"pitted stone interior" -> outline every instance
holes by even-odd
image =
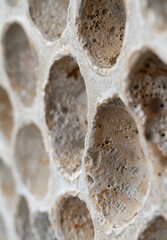
[[[39,240],[56,240],[54,232],[51,226],[50,219],[49,221],[48,213],[46,212],[38,212],[34,215],[33,224],[34,226],[36,231],[36,235],[37,235]]]
[[[167,156],[167,66],[153,53],[148,51],[142,55],[137,61],[134,66],[129,76],[129,90],[128,90],[130,97],[129,104],[131,108],[142,121],[144,125],[146,137],[149,142],[153,143],[155,147],[159,149],[163,155]]]
[[[77,64],[73,59],[74,58],[68,56],[54,62],[51,68],[49,76],[48,83],[45,90],[45,99],[46,121],[52,138],[53,144],[60,169],[70,174],[74,173],[81,168],[81,162],[84,146],[85,136],[87,129],[87,99],[84,81],[80,73],[79,68]]]
[[[25,240],[36,240],[36,238],[30,222],[30,214],[28,205],[26,199],[24,197],[20,197],[20,198],[17,209],[15,216],[15,225],[17,233],[20,238],[20,239]]]
[[[29,208],[26,200],[24,197],[20,197],[20,199],[17,210],[15,218],[16,220],[16,230],[20,238],[20,239],[27,240],[56,240],[56,237],[54,236],[54,232],[52,228],[51,227],[50,222],[48,217],[48,213],[44,212],[43,213],[39,212],[37,212],[33,215],[30,214]]]
[[[21,25],[17,23],[14,23],[10,25],[5,33],[3,41],[4,45],[5,58],[5,62],[6,70],[8,74],[10,82],[13,88],[16,92],[21,101],[26,105],[30,105],[32,102],[36,94],[37,74],[37,57],[32,47],[31,47],[25,32]]]
[[[8,204],[8,207],[12,207],[13,201],[15,197],[16,193],[14,178],[11,170],[0,158],[0,186],[1,192],[4,196],[5,197]]]
[[[0,239],[3,240],[8,240],[7,236],[6,231],[3,220],[0,214]]]
[[[167,240],[167,140],[167,81],[166,77],[167,67],[167,0],[0,0],[0,160],[0,240],[151,240]]]
[[[94,228],[90,214],[85,203],[77,197],[71,196],[68,197],[63,199],[60,203],[58,207],[58,211],[59,211],[57,220],[59,221],[60,229],[62,235],[60,239],[65,240],[72,240],[70,239],[77,240],[87,240],[85,239],[93,240],[94,238]]]
[[[10,139],[13,123],[13,119],[12,106],[7,93],[1,86],[0,88],[0,134],[2,134],[6,139]]]
[[[79,37],[82,42],[83,46],[88,52],[92,60],[98,67],[107,68],[111,68],[116,62],[117,58],[119,55],[122,47],[126,20],[126,12],[125,7],[124,0],[82,0],[78,21],[77,19]]]
[[[167,221],[161,216],[154,218],[153,220],[149,225],[139,237],[139,239],[137,240],[166,240],[167,238]]]
[[[148,174],[147,163],[142,149],[139,142],[138,130],[137,129],[136,124],[121,100],[116,97],[103,104],[98,107],[93,126],[92,133],[90,139],[90,144],[85,163],[88,184],[90,196],[95,204],[97,204],[97,210],[102,211],[105,217],[114,225],[118,226],[128,222],[138,211],[142,204],[148,188]]]
[[[45,38],[51,41],[58,39],[61,35],[66,26],[67,18],[67,14],[68,10],[69,0],[28,0],[29,2],[30,16],[31,14],[32,19],[39,30],[43,35]]]
[[[37,197],[44,197],[47,191],[48,186],[49,172],[49,160],[47,155],[45,149],[43,141],[40,130],[33,124],[28,124],[30,125],[26,125],[19,130],[17,134],[15,149],[15,157],[16,165],[23,181],[31,192]]]

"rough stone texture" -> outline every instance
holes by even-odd
[[[112,1],[104,0],[97,0],[93,1],[89,0],[83,0],[81,4],[80,11],[79,10],[80,15],[77,22],[78,26],[79,37],[83,40],[83,47],[87,50],[91,57],[94,63],[100,67],[109,68],[116,63],[117,58],[119,55],[122,46],[125,26],[126,20],[125,5],[123,0],[116,0]]]
[[[132,109],[141,120],[143,122],[145,133],[147,140],[151,142],[161,151],[163,155],[167,155],[167,110],[167,90],[166,92],[167,86],[167,67],[156,55],[151,52],[147,52],[141,56],[130,74],[129,79],[129,90],[131,97],[132,95],[132,100],[129,104]]]
[[[159,216],[152,220],[147,227],[139,237],[139,240],[143,240],[147,239],[148,240],[154,240],[152,239],[156,240],[158,239],[165,240],[167,235],[167,223],[165,219],[163,217]]]
[[[92,240],[94,236],[94,229],[91,217],[85,203],[77,197],[75,196],[65,196],[59,200],[58,206],[57,221],[59,229],[59,235],[61,239],[68,240],[72,239],[76,240],[79,239],[81,240],[88,239]]]
[[[143,199],[147,192],[149,179],[148,176],[148,166],[142,149],[139,142],[138,130],[133,119],[126,109],[119,97],[114,99],[103,104],[98,107],[93,126],[91,139],[94,144],[89,147],[88,154],[85,162],[88,184],[90,191],[90,195],[102,210],[105,217],[115,225],[121,225],[127,222],[137,213],[140,206],[142,205]]]
[[[31,14],[32,19],[36,25],[36,26],[46,39],[53,41],[56,39],[58,39],[61,35],[66,26],[67,18],[67,13],[69,4],[69,0],[42,0],[28,0],[29,4],[30,16]]]
[[[57,0],[0,0],[0,136],[0,239],[5,240],[132,240],[167,240],[167,100],[167,16],[167,2],[155,0]]]
[[[70,57],[66,57],[55,61],[51,68],[49,75],[48,83],[45,89],[45,103],[46,121],[52,137],[53,147],[57,156],[57,159],[60,165],[60,170],[65,171],[70,174],[74,173],[81,168],[81,161],[83,153],[85,136],[87,129],[87,99],[84,81],[79,71],[79,68],[75,61]]]

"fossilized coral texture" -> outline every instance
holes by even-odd
[[[167,240],[167,90],[167,20],[167,1],[149,0],[51,0],[0,0],[0,7],[0,118],[0,240],[138,240]]]

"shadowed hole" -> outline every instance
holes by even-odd
[[[137,116],[144,124],[146,139],[150,142],[154,144],[153,146],[159,150],[160,150],[163,155],[167,157],[167,68],[166,64],[162,62],[157,55],[150,51],[145,51],[137,60],[134,65],[129,75],[128,81],[129,81],[128,89],[127,91],[130,97],[129,104],[130,108],[134,111]]]
[[[25,105],[31,105],[36,94],[37,74],[37,57],[32,47],[31,47],[25,32],[21,25],[17,23],[12,23],[8,28],[4,36],[4,40],[5,60],[5,64],[7,73],[9,77],[9,79],[13,88],[16,92],[20,99]]]
[[[59,211],[58,216],[58,223],[60,226],[60,230],[62,235],[62,239],[65,240],[72,240],[70,239],[77,240],[79,239],[82,240],[88,239],[93,240],[94,238],[94,229],[91,217],[89,212],[85,203],[77,197],[72,196],[68,196],[70,197],[65,198],[60,202],[58,210]]]
[[[30,214],[28,205],[26,199],[24,197],[20,197],[20,201],[19,199],[17,210],[15,216],[15,224],[16,230],[20,238],[20,239],[27,240],[36,240],[36,238],[33,231],[32,227],[30,223]]]
[[[2,193],[4,196],[8,207],[11,211],[15,208],[16,200],[16,192],[15,183],[14,179],[13,174],[10,168],[0,159],[0,186]]]
[[[49,161],[44,145],[40,130],[33,124],[31,124],[23,127],[18,131],[16,140],[15,151],[15,155],[16,165],[23,181],[27,186],[32,193],[37,197],[44,197],[47,191],[49,174]]]
[[[148,225],[149,225],[141,234],[138,239],[139,240],[166,240],[167,238],[167,223],[165,219],[161,216],[160,216],[158,217],[157,217],[151,221]]]
[[[43,35],[45,38],[51,41],[58,39],[61,35],[66,26],[67,18],[67,14],[68,10],[69,0],[29,0],[29,8],[31,17],[35,24],[39,30]]]
[[[13,124],[12,107],[12,106],[7,93],[1,86],[0,88],[0,131],[3,135],[5,138],[10,139]]]
[[[80,73],[79,68],[77,64],[73,59],[74,58],[68,56],[54,62],[50,70],[49,78],[48,83],[45,89],[45,102],[46,120],[52,139],[53,146],[56,153],[56,158],[57,158],[60,170],[63,170],[67,173],[71,175],[77,171],[81,168],[81,162],[84,146],[85,136],[87,129],[87,99],[85,86],[84,81]]]
[[[34,216],[34,221],[33,219],[34,226],[36,230],[38,236],[40,240],[56,240],[55,235],[53,230],[49,219],[48,214],[47,212],[37,212]]]

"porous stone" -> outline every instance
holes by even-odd
[[[149,0],[46,0],[0,0],[0,142],[0,239],[5,240],[129,240],[167,240],[167,83],[167,24],[167,1]]]

